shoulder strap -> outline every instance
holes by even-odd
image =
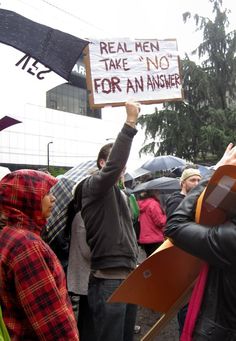
[[[75,214],[79,212],[81,210],[82,206],[82,193],[83,185],[85,181],[87,178],[87,177],[81,181],[78,185],[75,190],[73,202],[74,204]]]
[[[71,201],[68,206],[67,213],[66,230],[68,236],[71,232],[71,228],[73,220],[76,214],[81,210],[82,206],[82,190],[83,184],[86,179],[86,178],[79,183],[75,190],[74,195],[72,201]]]

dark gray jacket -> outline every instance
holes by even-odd
[[[96,174],[85,180],[82,191],[82,216],[84,220],[87,233],[87,241],[91,251],[91,268],[94,270],[100,270],[108,268],[120,268],[135,269],[137,262],[137,256],[138,250],[136,238],[132,223],[130,212],[127,202],[124,195],[116,184],[127,162],[133,138],[138,131],[125,123],[114,144],[108,160],[105,166]]]
[[[177,191],[168,196],[167,201],[166,199],[165,209],[167,217],[169,217],[176,209],[180,203],[185,197],[185,195],[180,193],[180,191]]]
[[[193,255],[205,260],[210,265],[206,286],[198,320],[195,328],[195,332],[193,340],[201,341],[205,340],[218,341],[226,340],[231,341],[236,340],[236,225],[229,221],[222,225],[210,227],[197,224],[194,222],[195,208],[197,199],[207,184],[208,178],[200,182],[198,186],[194,188],[182,202],[174,213],[169,217],[165,233],[167,237],[171,238],[175,245]]]

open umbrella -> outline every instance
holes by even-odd
[[[126,172],[124,178],[125,178],[125,182],[128,181],[130,181],[147,174],[148,174],[152,173],[148,170],[141,167],[138,168],[134,170]]]
[[[202,165],[196,164],[197,168],[197,170],[198,168],[202,177],[206,175],[212,171],[209,168],[209,167]],[[174,176],[181,177],[181,175],[185,167],[186,166],[179,166],[181,167],[177,167],[171,172],[176,175]],[[191,164],[188,165],[191,166]]]
[[[165,177],[160,177],[137,185],[133,190],[132,188],[132,193],[136,193],[144,191],[154,190],[158,190],[160,193],[165,194],[169,194],[175,191],[180,190],[180,186],[179,179],[175,178]]]
[[[46,241],[50,244],[56,237],[66,226],[67,215],[68,205],[73,200],[72,190],[75,184],[81,180],[86,176],[89,175],[92,170],[96,168],[96,161],[91,160],[91,161],[84,162],[74,167],[67,172],[61,177],[60,177],[58,182],[52,189],[52,193],[56,198],[56,202],[51,215],[47,223],[46,229],[43,236]]]
[[[148,170],[152,172],[162,171],[166,171],[177,167],[182,166],[186,164],[186,161],[182,159],[175,156],[169,155],[162,155],[164,156],[160,156],[154,157],[151,159],[145,162],[141,167]]]
[[[204,176],[210,173],[211,172],[211,168],[210,170],[209,167],[203,165],[199,165],[199,163],[197,166],[202,176]]]

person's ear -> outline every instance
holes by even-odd
[[[105,166],[106,162],[104,159],[100,159],[99,162],[100,167],[103,168]]]

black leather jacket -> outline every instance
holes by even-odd
[[[209,178],[201,181],[198,186],[194,188],[182,202],[174,213],[169,217],[165,234],[172,240],[174,244],[187,252],[204,260],[209,264],[209,271],[205,290],[203,300],[197,322],[195,327],[193,340],[201,341],[205,340],[218,341],[231,341],[236,340],[236,225],[229,221],[224,224],[217,226],[204,226],[194,223],[196,201],[208,182]]]

